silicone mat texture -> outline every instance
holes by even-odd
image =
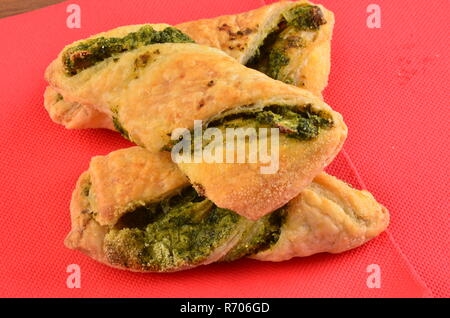
[[[241,12],[262,6],[265,2],[256,0],[241,1],[173,0],[92,1],[82,0],[66,2],[28,13],[0,20],[0,34],[3,44],[0,53],[0,126],[0,185],[0,240],[2,244],[0,275],[0,296],[9,297],[345,297],[449,297],[449,230],[448,173],[449,169],[448,92],[449,66],[447,25],[449,18],[448,2],[444,0],[428,1],[376,1],[381,11],[381,28],[367,28],[368,6],[374,1],[324,0],[323,4],[336,14],[336,22],[332,53],[332,73],[324,99],[343,115],[349,128],[349,137],[343,151],[327,170],[359,188],[367,188],[391,211],[391,224],[388,231],[362,247],[339,255],[321,255],[279,263],[271,263],[243,260],[228,264],[216,264],[174,274],[138,274],[111,269],[64,247],[63,240],[70,227],[69,206],[71,192],[80,173],[87,169],[91,157],[132,145],[115,133],[101,130],[70,131],[52,123],[43,107],[44,70],[65,44],[120,25],[164,22],[173,24],[194,19]],[[70,29],[66,26],[67,6],[74,3],[81,7],[81,28]],[[67,269],[70,263],[80,265],[81,288],[67,288]],[[372,263],[378,265],[381,273],[381,288],[368,288],[367,281]]]

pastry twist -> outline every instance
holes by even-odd
[[[177,271],[221,261],[230,261],[244,257],[267,261],[283,261],[294,257],[305,256],[323,252],[339,253],[359,246],[381,233],[387,226],[389,221],[388,211],[374,199],[370,192],[355,190],[343,182],[325,173],[319,174],[310,185],[285,206],[256,221],[250,221],[231,211],[218,208],[209,200],[200,196],[194,191],[184,176],[165,154],[153,154],[137,146],[113,152],[106,156],[94,157],[87,172],[83,173],[79,179],[71,201],[72,229],[65,242],[69,248],[76,249],[105,264],[115,267],[134,271],[153,272]]]
[[[175,26],[196,43],[220,49],[235,59],[240,63],[261,71],[274,78],[306,89],[320,97],[322,91],[327,85],[330,68],[330,45],[334,21],[333,13],[327,10],[322,5],[315,5],[305,1],[290,2],[282,1],[243,13],[193,21],[180,24]],[[101,128],[115,129],[111,117],[100,111],[89,102],[84,103],[73,96],[66,96],[65,91],[60,87],[56,87],[50,84],[45,92],[45,106],[54,121],[61,124],[70,129]],[[150,27],[162,31],[169,25],[159,25],[134,25],[121,27],[92,36],[87,41],[102,38],[107,42],[113,38],[118,39],[137,32],[144,27]],[[67,46],[64,51],[71,50],[87,40],[82,40]],[[57,61],[62,62],[63,54],[59,54]],[[78,53],[79,60],[83,60],[83,55]],[[174,39],[167,38],[163,39],[169,42]]]
[[[214,127],[224,130],[231,124],[243,128],[279,128],[278,169],[273,174],[261,174],[261,168],[268,165],[260,160],[252,164],[248,152],[243,163],[209,163],[204,161],[200,163],[185,162],[178,165],[197,188],[219,207],[229,209],[254,220],[284,205],[301,191],[338,153],[347,135],[347,129],[340,114],[334,111],[319,98],[307,91],[272,79],[257,71],[247,68],[219,50],[191,43],[169,43],[145,45],[102,59],[110,53],[98,48],[99,43],[87,41],[62,51],[60,59],[52,62],[45,75],[50,85],[63,93],[64,100],[92,105],[98,111],[111,117],[117,130],[125,137],[150,151],[156,152],[167,148],[171,141],[171,133],[178,128],[192,129],[195,120],[202,120],[205,127]],[[128,35],[110,50],[122,50],[121,45],[138,47],[144,32],[151,30],[144,29],[132,37]],[[159,25],[159,33],[169,30],[176,35],[175,40],[187,41],[182,32]],[[92,53],[82,54],[79,61],[77,55],[87,51]],[[263,139],[258,136],[252,145]],[[157,40],[167,36],[158,35]],[[286,126],[286,120],[292,122]]]

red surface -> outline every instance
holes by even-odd
[[[277,264],[243,260],[230,264],[217,264],[175,274],[136,274],[109,269],[62,245],[70,226],[68,206],[72,189],[79,174],[86,169],[92,156],[106,153],[130,145],[112,131],[69,131],[51,122],[42,105],[45,85],[43,74],[46,66],[66,43],[119,25],[152,22],[175,23],[193,19],[243,11],[262,5],[262,0],[241,1],[237,0],[215,1],[200,0],[152,1],[89,1],[71,1],[81,6],[82,29],[68,29],[65,24],[67,2],[29,13],[0,20],[0,33],[3,45],[0,54],[0,126],[0,185],[0,240],[2,244],[0,274],[0,296],[59,297],[186,297],[190,296],[223,297],[353,296],[362,297],[405,296],[414,297],[449,297],[449,230],[448,173],[449,169],[448,98],[449,63],[447,26],[449,18],[448,2],[444,0],[426,1],[375,1],[382,9],[382,29],[368,29],[366,25],[366,7],[373,1],[347,0],[322,0],[323,4],[335,12],[337,20],[333,42],[331,79],[325,95],[328,103],[343,114],[349,129],[349,137],[344,150],[328,170],[358,187],[366,187],[391,211],[392,219],[389,231],[361,248],[339,255],[321,255]],[[81,267],[81,289],[66,288],[66,266],[75,263]],[[381,289],[369,289],[366,285],[368,264],[379,264],[381,269]]]

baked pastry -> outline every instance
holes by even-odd
[[[46,71],[45,76],[49,84],[44,94],[44,105],[52,120],[70,129],[99,128],[115,129],[111,116],[104,112],[89,101],[77,98],[68,87],[64,88],[55,84],[59,78],[78,79],[87,74],[86,68],[90,71],[99,64],[103,65],[116,62],[120,54],[147,45],[162,43],[194,43],[191,38],[177,29],[166,24],[148,24],[146,25],[136,25],[121,27],[105,32],[100,33],[83,40],[77,41],[65,47],[58,56],[49,66]],[[141,60],[141,64],[146,62]]]
[[[221,51],[212,48],[189,43],[167,43],[144,46],[115,55],[115,60],[109,59],[96,62],[88,68],[86,63],[77,64],[87,68],[73,76],[67,76],[67,67],[58,59],[51,64],[46,73],[49,84],[64,92],[64,100],[93,105],[99,111],[111,117],[116,129],[125,137],[150,151],[161,151],[171,145],[171,134],[178,128],[193,129],[195,120],[202,120],[204,129],[213,127],[224,130],[231,125],[238,128],[278,128],[280,133],[279,140],[279,160],[276,173],[262,174],[260,170],[268,165],[259,160],[254,164],[246,157],[243,163],[189,162],[180,163],[180,167],[198,189],[218,206],[232,210],[246,217],[254,220],[284,205],[301,191],[331,161],[341,148],[347,134],[347,129],[340,114],[334,111],[320,99],[308,91],[274,80],[259,72],[245,67]],[[259,136],[252,142],[248,141],[249,147],[268,139]],[[88,45],[81,43],[79,47]]]
[[[260,71],[273,78],[308,90],[319,96],[327,84],[330,67],[330,48],[332,33],[334,25],[334,14],[322,6],[313,4],[307,1],[280,1],[254,10],[234,15],[229,15],[183,23],[175,27],[191,37],[196,43],[218,48],[234,58],[240,63]]]
[[[78,41],[66,47],[56,60],[66,65],[66,73],[74,75],[101,58],[115,60],[115,55],[124,50],[134,49],[142,44],[166,42],[194,42],[220,49],[234,58],[240,63],[261,71],[273,78],[304,88],[319,96],[327,84],[330,67],[330,44],[334,21],[334,15],[322,6],[303,1],[294,2],[282,1],[244,13],[194,21],[177,25],[176,29],[167,25],[136,25],[120,27],[113,30],[95,35],[86,40]],[[93,105],[76,99],[61,88],[50,84],[45,91],[44,104],[52,119],[70,129],[99,128],[114,129],[111,117],[100,111]],[[156,34],[149,29],[158,32],[163,35]],[[178,29],[184,32],[179,34]]]
[[[300,256],[306,256],[321,252],[338,253],[357,247],[378,235],[388,226],[389,212],[377,202],[369,192],[356,190],[343,182],[324,173],[319,174],[309,186],[285,206],[255,221],[250,221],[229,210],[218,208],[209,200],[199,195],[189,184],[187,180],[172,162],[169,155],[164,153],[154,154],[137,146],[113,152],[106,156],[94,157],[88,170],[81,175],[72,196],[71,207],[72,228],[65,241],[67,247],[78,250],[107,265],[132,271],[155,272],[177,271],[221,261],[230,261],[244,257],[268,261],[281,261]]]

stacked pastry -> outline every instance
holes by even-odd
[[[347,135],[347,129],[340,114],[322,101],[321,92],[326,85],[330,66],[330,41],[334,21],[332,13],[321,6],[302,1],[278,3],[245,13],[185,23],[174,27],[165,24],[127,26],[98,34],[65,47],[45,72],[49,85],[45,93],[45,106],[53,120],[69,128],[106,128],[115,130],[138,146],[92,159],[89,169],[79,179],[71,201],[72,229],[65,244],[111,266],[136,271],[176,271],[220,261],[230,261],[244,257],[276,261],[323,252],[338,253],[359,246],[382,232],[388,224],[389,212],[366,191],[358,191],[322,171],[339,152]],[[243,130],[265,128],[277,132],[277,169],[271,173],[262,173],[268,162],[250,161],[250,152],[245,152],[243,161],[173,161],[174,132],[181,128],[192,131],[199,120],[203,132],[211,128],[224,133],[230,127]],[[269,135],[257,134],[252,138],[244,139],[245,149],[260,149],[255,146],[268,141]],[[226,143],[221,141],[215,147],[226,154]],[[209,146],[199,143],[202,150]]]

